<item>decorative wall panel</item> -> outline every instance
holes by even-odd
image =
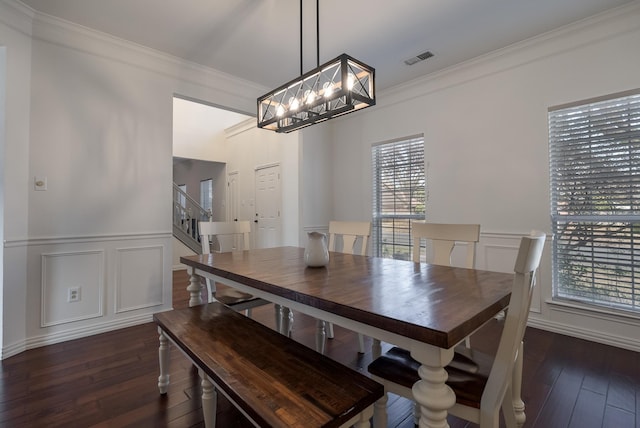
[[[164,283],[163,270],[163,246],[148,246],[144,247],[120,248],[116,251],[117,264],[116,268],[115,305],[114,312],[118,313],[162,305],[163,301],[163,287]]]
[[[41,309],[41,327],[44,327],[103,316],[104,282],[104,251],[96,250],[94,251],[86,251],[42,254],[41,259],[42,270]]]

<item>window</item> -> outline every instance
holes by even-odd
[[[209,213],[212,213],[213,193],[213,184],[212,179],[208,179],[200,181],[200,204],[203,210]]]
[[[551,201],[551,217],[554,236],[553,251],[553,299],[566,299],[640,313],[640,90],[605,98],[549,109]]]
[[[410,220],[425,220],[425,171],[424,140],[422,136],[418,136],[400,140],[378,144],[372,147],[373,197],[372,249],[375,256],[411,260],[411,245]]]

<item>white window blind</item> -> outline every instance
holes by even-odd
[[[551,202],[551,216],[554,235],[553,252],[553,281],[554,299],[566,299],[640,313],[640,90],[606,98],[549,109]]]
[[[425,173],[424,140],[422,136],[417,136],[372,146],[373,198],[372,246],[374,256],[394,258],[411,260],[411,242],[410,223],[412,219],[425,220]]]
[[[200,204],[202,208],[206,211],[211,212],[212,208],[213,200],[213,184],[212,179],[207,179],[200,182]]]

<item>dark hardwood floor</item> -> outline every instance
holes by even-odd
[[[185,357],[173,348],[171,352],[171,384],[167,396],[159,395],[157,387],[158,365],[158,343],[156,326],[150,323],[116,331],[30,350],[2,361],[0,383],[0,427],[202,427],[198,376]],[[589,428],[593,427],[640,428],[640,354],[534,329],[529,327],[526,332],[523,389],[523,398],[527,406],[526,428]],[[336,326],[336,338],[327,343],[327,355],[364,373],[371,355],[358,356],[356,335]],[[392,395],[389,404],[390,427],[412,428],[411,402]],[[222,398],[219,404],[218,427],[249,427],[248,422]],[[315,321],[296,312],[293,338],[313,347]],[[475,335],[473,345],[489,349],[495,346],[499,332],[499,322],[493,322]],[[174,308],[187,306],[187,277],[184,271],[174,272]],[[253,317],[269,326],[274,327],[273,305],[254,309]],[[449,422],[452,428],[475,427],[450,416]]]

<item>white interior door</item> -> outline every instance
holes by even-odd
[[[239,183],[239,173],[235,171],[228,174],[228,178],[227,199],[228,203],[227,210],[227,216],[226,221],[239,221],[239,197],[238,193]],[[227,248],[239,248],[240,240],[238,236],[231,237],[227,236],[228,237],[219,237],[222,239],[226,238],[234,242],[221,242],[220,245],[224,245]]]
[[[228,174],[227,205],[227,221],[237,221],[239,213],[238,198],[238,172],[236,171]]]
[[[255,248],[266,248],[280,246],[282,241],[281,210],[281,194],[280,171],[280,165],[274,165],[256,169],[255,174],[255,189],[256,193],[255,206],[256,210],[255,239]]]

